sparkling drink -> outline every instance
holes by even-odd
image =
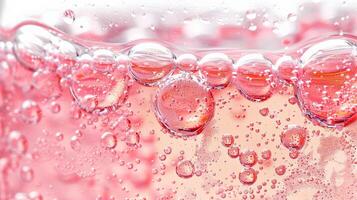
[[[26,20],[9,27],[2,26],[0,33],[0,200],[91,199],[101,200],[130,199],[303,199],[356,199],[357,83],[357,58],[356,13],[348,13],[337,25],[320,18],[304,20],[304,15],[288,13],[286,21],[300,28],[294,32],[281,36],[280,24],[270,28],[263,11],[253,10],[244,11],[241,24],[198,23],[194,20],[182,24],[172,23],[154,27],[144,25],[144,29],[131,28],[122,21],[100,35],[90,31],[79,34],[69,32],[80,18],[75,11],[65,8],[61,25],[49,25],[40,21]],[[139,25],[157,14],[153,10],[144,14],[131,13]],[[280,45],[277,50],[264,50],[259,42],[269,46],[267,38]],[[300,13],[311,14],[312,5],[304,4],[299,7]],[[234,48],[217,48],[221,45],[238,44],[240,38],[243,42]],[[181,16],[178,10],[167,9],[167,15]],[[348,27],[343,24],[352,21]]]

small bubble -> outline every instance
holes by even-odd
[[[240,163],[244,166],[248,166],[250,167],[256,164],[258,159],[257,155],[255,151],[253,151],[247,150],[249,151],[242,152],[240,156]]]
[[[37,103],[31,100],[25,100],[22,104],[19,113],[21,118],[25,123],[32,124],[36,124],[40,121],[42,116],[42,112],[40,108]]]
[[[65,19],[63,19],[65,23],[69,24],[73,24],[76,18],[75,19],[75,14],[73,10],[69,9],[65,10],[63,14],[64,18]]]
[[[62,141],[64,138],[64,134],[61,132],[57,132],[55,135],[57,141]]]
[[[267,116],[269,113],[269,108],[263,108],[259,110],[259,113],[263,116]]]
[[[179,162],[176,166],[176,172],[179,177],[184,178],[189,178],[193,176],[195,170],[194,166],[191,161],[187,160],[186,160]]]
[[[286,166],[285,165],[281,165],[275,168],[275,170],[276,174],[280,176],[284,175],[286,171]]]
[[[25,136],[21,133],[17,131],[11,131],[8,137],[9,143],[11,150],[12,151],[18,154],[24,154],[27,152],[28,148],[28,142]]]
[[[263,151],[261,155],[263,159],[268,160],[271,158],[271,151],[270,150],[267,150]]]
[[[243,170],[243,171],[239,173],[239,179],[241,183],[248,185],[250,185],[256,182],[257,177],[257,173],[254,169],[250,168],[246,169]]]
[[[115,135],[113,133],[109,132],[106,132],[102,134],[101,139],[102,146],[106,148],[111,149],[115,148],[115,147],[117,143],[117,139]]]
[[[70,145],[73,150],[78,151],[80,149],[80,145],[81,145],[78,137],[74,135],[74,137],[73,135],[70,139]]]
[[[129,146],[135,146],[139,143],[140,139],[140,136],[138,132],[134,131],[130,131],[126,133],[126,144]]]
[[[29,182],[33,180],[34,173],[31,167],[27,166],[23,166],[21,169],[20,175],[23,181]]]
[[[232,158],[237,158],[239,156],[240,150],[238,147],[230,147],[228,150],[228,155]]]
[[[306,141],[307,132],[306,129],[297,125],[289,125],[286,130],[282,133],[280,137],[281,139],[281,143],[287,148],[291,150],[300,150],[304,145]]]
[[[288,21],[293,22],[295,22],[297,19],[297,15],[293,13],[289,13],[287,17]]]
[[[234,137],[231,135],[226,135],[222,136],[222,144],[227,147],[231,146],[234,142]]]

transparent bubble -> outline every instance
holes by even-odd
[[[107,49],[97,49],[92,52],[93,64],[94,68],[99,71],[109,72],[114,70],[117,65],[116,58],[115,54],[111,51]]]
[[[135,146],[139,144],[140,140],[140,136],[138,132],[134,131],[129,131],[126,133],[126,137],[125,140],[127,145],[130,146]]]
[[[280,57],[277,61],[275,65],[275,67],[277,71],[277,75],[280,81],[282,81],[288,84],[292,84],[297,81],[298,65],[298,61],[290,56],[285,56],[287,55]]]
[[[76,101],[82,109],[86,110],[87,112],[91,112],[95,110],[102,110],[106,108],[114,109],[119,106],[121,106],[125,99],[126,99],[128,86],[128,78],[126,74],[126,70],[117,68],[112,72],[100,72],[95,70],[92,66],[84,65],[79,69],[74,71],[73,74],[71,88],[71,93]]]
[[[307,135],[307,130],[304,128],[297,125],[289,125],[285,131],[280,136],[282,144],[287,148],[293,150],[298,150],[302,149],[305,144]]]
[[[194,77],[188,74],[174,75],[158,90],[154,100],[154,107],[156,116],[161,124],[173,134],[179,136],[192,136],[201,133],[205,126],[211,119],[214,113],[214,100],[210,91]]]
[[[225,87],[230,83],[232,75],[232,69],[233,61],[226,55],[222,53],[212,53],[205,55],[199,62],[199,68],[202,75],[205,79],[210,87],[218,89],[219,88],[223,88]]]
[[[63,19],[65,23],[70,24],[72,24],[75,20],[76,19],[74,11],[70,9],[66,9],[68,10],[65,10],[63,14],[64,18],[65,19]]]
[[[29,69],[34,70],[44,66],[45,62],[46,51],[45,48],[46,44],[50,43],[50,41],[53,36],[48,30],[42,27],[33,25],[24,25],[17,30],[14,41],[14,52],[17,58],[23,65]]]
[[[244,166],[249,166],[249,167],[253,166],[257,163],[258,159],[257,155],[255,151],[253,151],[247,150],[249,151],[245,151],[241,153],[239,159],[240,157],[240,163]]]
[[[23,134],[18,131],[11,131],[9,134],[8,139],[8,143],[11,151],[18,154],[22,155],[26,153],[28,149],[28,142],[26,138]]]
[[[222,138],[222,144],[227,147],[231,146],[234,142],[234,137],[231,135],[223,135]]]
[[[248,185],[250,185],[256,182],[257,178],[257,171],[253,170],[255,169],[249,168],[248,169],[244,169],[243,171],[239,173],[239,179],[241,183]]]
[[[31,167],[27,166],[24,166],[21,168],[20,175],[23,181],[29,182],[33,180],[34,174],[33,169]]]
[[[25,123],[32,124],[36,124],[41,120],[42,116],[42,111],[40,107],[35,101],[29,100],[25,100],[22,104],[20,109],[19,112],[20,117]]]
[[[144,85],[150,86],[157,85],[158,81],[172,73],[175,66],[175,62],[174,61],[175,57],[173,53],[167,48],[157,43],[147,42],[138,44],[131,48],[128,55],[131,61],[131,64],[129,68],[130,73],[135,80]]]
[[[230,147],[228,150],[228,154],[231,158],[235,158],[239,157],[240,150],[239,147]]]
[[[195,168],[191,161],[187,160],[183,160],[185,161],[180,161],[176,166],[176,173],[179,177],[184,178],[188,178],[192,177],[195,171]]]
[[[58,75],[48,70],[44,70],[40,69],[33,73],[32,80],[32,84],[41,96],[48,98],[55,99],[61,96],[62,92],[62,89],[60,83],[60,79]]]
[[[242,95],[248,99],[254,101],[263,101],[269,98],[272,94],[272,84],[273,78],[272,67],[272,63],[266,58],[260,54],[249,54],[240,58],[236,65],[237,65],[237,73],[235,81],[236,86]]]
[[[179,56],[178,56],[176,60],[177,65],[181,70],[189,72],[194,72],[198,70],[198,60],[196,56],[192,54],[183,54]]]
[[[111,149],[115,148],[116,144],[117,144],[117,140],[116,136],[112,133],[110,132],[106,132],[102,134],[101,138],[101,142],[102,146],[106,148]]]
[[[357,55],[356,44],[346,39],[341,38],[339,39],[331,39],[315,44],[305,51],[301,58],[301,69],[298,76],[299,82],[296,92],[300,108],[307,117],[313,121],[325,126],[333,127],[337,125],[344,125],[350,122],[356,116],[357,102]]]

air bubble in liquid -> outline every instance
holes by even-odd
[[[101,142],[102,146],[106,148],[111,149],[115,148],[116,144],[117,144],[117,140],[116,136],[112,133],[110,132],[106,132],[102,134],[101,138]]]
[[[298,64],[297,60],[293,59],[291,56],[286,56],[286,55],[281,57],[276,61],[275,65],[277,76],[279,79],[279,80],[284,82],[288,84],[290,84],[294,83],[297,79],[298,68]]]
[[[216,89],[223,88],[224,88],[230,83],[232,75],[232,69],[233,61],[226,55],[222,53],[212,53],[205,55],[199,62],[199,68],[200,72],[206,81],[209,86]]]
[[[92,58],[93,58],[92,62],[95,69],[99,71],[109,72],[113,71],[117,64],[114,53],[112,51],[105,49],[97,49],[92,52]]]
[[[178,162],[176,166],[176,172],[179,177],[184,178],[188,178],[192,177],[195,171],[195,168],[191,161],[187,160],[183,160],[183,161]]]
[[[9,134],[8,139],[8,143],[11,151],[17,154],[22,155],[26,153],[28,149],[28,142],[26,138],[23,134],[18,131],[11,131]]]
[[[222,138],[222,144],[227,147],[231,146],[234,142],[234,137],[231,135],[223,135]]]
[[[228,148],[228,155],[232,158],[237,158],[239,155],[240,151],[239,147],[232,147]]]
[[[19,110],[19,115],[21,119],[22,120],[26,123],[31,124],[36,124],[41,120],[42,116],[42,112],[40,107],[35,101],[29,100],[25,100],[22,104],[20,109]]]
[[[131,48],[128,55],[130,59],[131,63],[129,70],[130,73],[135,80],[144,85],[150,86],[157,85],[159,80],[160,80],[172,73],[172,72],[175,67],[175,60],[174,62],[175,57],[173,53],[169,49],[162,45],[157,43],[149,42],[145,42],[147,43],[142,43],[138,44]]]
[[[250,167],[255,165],[256,164],[258,159],[257,155],[255,151],[254,151],[249,150],[245,151],[241,153],[239,158],[240,162],[242,165],[247,167],[248,166]]]
[[[125,141],[128,146],[135,146],[139,144],[140,140],[140,136],[138,132],[134,131],[128,131],[126,134]]]
[[[52,99],[57,98],[61,96],[62,90],[60,83],[60,79],[58,75],[48,70],[47,70],[40,69],[33,73],[32,80],[32,84],[41,96]]]
[[[305,144],[307,135],[307,130],[304,128],[297,125],[288,125],[287,129],[282,133],[280,137],[281,141],[282,144],[287,148],[291,150],[298,150],[302,149]]]
[[[73,10],[69,9],[68,9],[66,10],[65,10],[63,14],[64,18],[65,19],[63,19],[65,23],[70,24],[72,24],[75,20],[75,14]]]
[[[305,115],[312,120],[318,122],[322,125],[333,127],[340,124],[345,125],[356,117],[357,102],[357,48],[355,43],[346,39],[341,38],[339,39],[330,39],[316,44],[307,49],[301,57],[301,69],[298,75],[299,82],[296,93],[300,107]]]
[[[236,86],[242,95],[248,99],[254,101],[263,101],[269,98],[272,94],[272,83],[274,79],[272,71],[272,63],[266,58],[260,54],[248,54],[239,59],[236,65],[237,69],[237,73],[235,81]]]
[[[73,71],[73,78],[71,86],[71,92],[74,98],[82,109],[86,110],[87,112],[91,112],[95,110],[102,110],[106,108],[113,108],[121,105],[124,101],[126,99],[128,83],[128,79],[126,74],[126,70],[117,68],[112,72],[101,72],[96,70],[91,66],[83,65],[80,69]]]
[[[196,72],[198,69],[198,61],[196,56],[192,54],[183,54],[179,56],[178,56],[176,60],[177,67],[184,71],[191,72]]]
[[[32,181],[34,174],[34,173],[32,168],[28,166],[24,166],[21,168],[20,175],[23,181],[29,182]]]
[[[155,113],[160,123],[172,133],[178,136],[190,136],[199,134],[203,130],[205,126],[211,119],[214,113],[214,100],[212,94],[197,78],[188,74],[174,75],[159,89],[155,97],[154,102]]]
[[[250,185],[256,182],[257,178],[257,171],[256,171],[252,168],[249,168],[245,169],[239,173],[239,179],[241,183],[248,185]]]
[[[42,27],[33,25],[24,25],[17,30],[14,41],[14,52],[18,60],[26,67],[33,70],[43,67],[45,63],[46,50],[45,49],[46,44],[50,43],[51,37],[54,37],[49,31]]]

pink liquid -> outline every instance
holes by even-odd
[[[118,199],[316,199],[356,199],[356,155],[357,125],[355,121],[357,114],[357,38],[355,33],[322,37],[302,43],[297,43],[303,39],[308,39],[308,28],[303,29],[296,37],[291,47],[287,50],[273,51],[224,49],[220,50],[185,50],[162,41],[150,40],[134,41],[119,45],[91,42],[67,35],[41,24],[30,22],[25,22],[11,30],[5,30],[0,45],[0,200],[81,199],[111,200]],[[234,27],[227,32],[226,28],[221,30],[225,38],[234,33]],[[74,12],[66,11],[66,16],[73,20]]]

